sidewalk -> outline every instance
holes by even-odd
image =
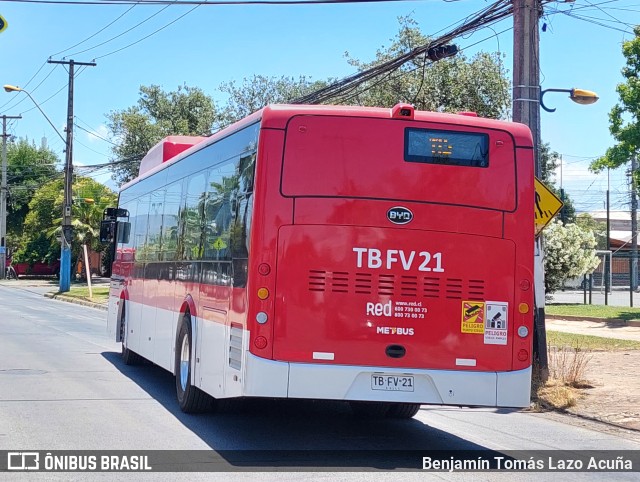
[[[63,294],[57,294],[59,291],[59,280],[49,277],[29,277],[25,276],[15,280],[0,280],[0,287],[18,289],[28,291],[45,297],[105,310],[108,308],[106,303],[98,303],[91,301],[68,297]],[[92,277],[92,285],[94,288],[99,286],[101,287],[108,286],[110,282],[109,278]],[[87,283],[72,283],[71,287],[78,286],[87,286]]]
[[[578,334],[595,336],[618,339],[640,341],[640,327],[634,326],[629,326],[623,323],[612,323],[581,320],[567,320],[557,319],[553,318],[546,318],[545,325],[547,330]],[[558,314],[557,318],[562,318]]]

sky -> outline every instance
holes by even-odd
[[[97,62],[95,67],[76,67],[74,102],[75,123],[73,155],[77,173],[87,173],[80,166],[107,163],[112,157],[105,114],[133,106],[138,101],[140,85],[158,85],[168,92],[182,85],[200,87],[222,105],[226,97],[218,90],[221,83],[257,76],[305,76],[314,80],[343,77],[356,72],[345,57],[345,52],[362,61],[373,60],[376,50],[389,45],[399,28],[398,17],[411,16],[425,34],[435,37],[490,3],[479,0],[435,0],[319,5],[187,5],[154,6],[143,5],[48,5],[0,0],[0,13],[9,27],[0,34],[0,84],[18,85],[29,92],[62,135],[66,124],[68,73],[62,65],[48,64],[46,59]],[[547,93],[544,98],[545,106],[558,109],[553,113],[541,112],[541,134],[543,142],[562,155],[562,177],[559,169],[555,180],[565,188],[579,212],[603,209],[607,184],[607,172],[596,175],[587,171],[591,160],[600,156],[615,142],[609,134],[608,112],[618,101],[616,85],[624,80],[620,72],[625,61],[621,51],[622,42],[633,38],[632,25],[640,23],[640,0],[579,0],[569,3],[547,3],[540,25],[541,89],[578,87],[595,91],[601,99],[596,104],[584,106],[572,103],[564,93]],[[8,122],[8,133],[40,143],[43,137],[62,160],[64,143],[25,93],[6,93],[0,89],[0,115],[22,115],[22,119]],[[504,53],[509,77],[512,73],[512,18],[453,42],[469,57],[480,51]],[[628,209],[630,204],[625,168],[610,172],[611,209]],[[106,168],[89,174],[99,181],[115,187]]]

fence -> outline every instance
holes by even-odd
[[[640,284],[637,267],[638,261],[634,259],[631,252],[619,252],[599,251],[600,263],[591,275],[578,279],[568,280],[566,288],[582,289],[584,304],[609,304],[634,306],[634,300],[636,306],[640,305],[640,296],[637,291]],[[634,270],[634,260],[636,265]]]

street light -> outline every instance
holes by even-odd
[[[24,92],[32,101],[64,143],[67,154],[67,160],[65,170],[65,195],[62,220],[61,246],[60,269],[60,283],[59,292],[66,292],[70,290],[71,254],[71,241],[72,237],[71,230],[71,198],[70,194],[71,174],[69,155],[70,151],[70,142],[65,139],[29,92],[19,87],[7,84],[3,86],[6,92]]]
[[[545,111],[550,112],[554,112],[557,110],[554,108],[550,109],[545,106],[543,102],[543,97],[545,93],[550,92],[562,92],[569,93],[569,98],[573,101],[579,104],[586,105],[592,104],[600,100],[596,93],[588,90],[580,89],[576,88],[568,89],[557,89],[552,88],[541,91],[540,96],[540,105]]]
[[[49,123],[53,129],[58,135],[66,146],[67,143],[65,139],[42,109],[29,92],[17,86],[9,85],[8,84],[3,86],[5,91],[9,93],[10,92],[24,92],[32,101]]]

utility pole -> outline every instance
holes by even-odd
[[[608,170],[608,181],[606,195],[606,228],[607,234],[606,251],[604,261],[604,287],[605,291],[604,296],[604,300],[605,306],[608,306],[609,301],[608,299],[610,288],[611,257],[609,252],[610,248],[611,222],[610,224],[610,184],[609,167]]]
[[[539,19],[542,9],[540,0],[513,0],[514,19],[513,104],[513,120],[527,125],[532,130],[534,149],[535,175],[541,179],[541,164],[539,156],[540,141],[540,106],[539,53]],[[533,355],[543,372],[543,377],[547,378],[548,368],[545,323],[545,299],[543,253],[542,238],[536,240],[535,249],[534,270],[535,304],[536,304],[535,317]]]
[[[563,187],[563,157],[560,153],[560,199],[563,204],[560,212],[562,224],[566,224],[566,214],[565,197],[565,193]]]
[[[2,138],[2,177],[0,189],[0,279],[4,279],[6,275],[5,269],[7,256],[7,245],[6,241],[7,223],[7,159],[6,144],[8,135],[6,131],[7,123],[7,119],[21,119],[21,116],[8,116],[5,115],[1,116],[3,121]]]
[[[637,213],[638,202],[637,201],[637,197],[633,180],[633,173],[638,169],[637,155],[634,155],[631,160],[630,193],[631,191],[631,285],[630,287],[632,292],[635,291],[638,285],[638,251],[637,236],[638,232]]]
[[[95,62],[84,63],[71,60],[62,60],[60,61],[48,60],[48,63],[69,65],[68,102],[67,120],[66,131],[66,142],[64,176],[64,190],[63,213],[61,244],[60,277],[60,283],[59,292],[67,292],[70,290],[71,273],[71,244],[73,239],[73,235],[71,221],[72,199],[73,161],[73,116],[74,80],[74,68],[76,65],[83,66],[96,66]]]

